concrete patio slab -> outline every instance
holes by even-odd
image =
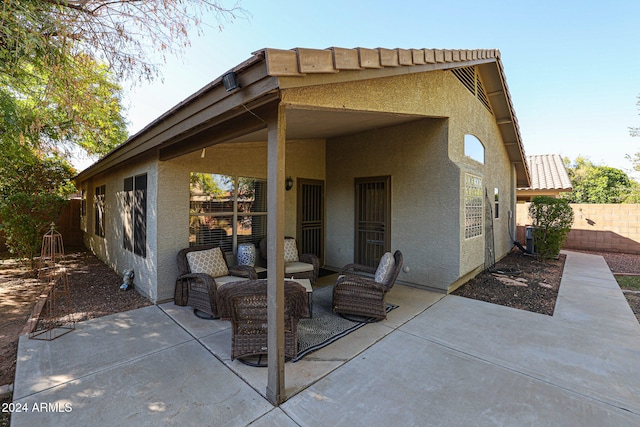
[[[588,325],[590,334],[606,337],[612,334],[617,335],[623,332],[634,335],[640,335],[640,327],[617,282],[602,257],[589,254],[570,252],[571,262],[565,267],[553,317],[568,324],[574,324],[581,329]]]
[[[202,319],[194,315],[192,307],[178,306],[171,302],[169,303],[162,304],[158,306],[181,327],[185,329],[190,335],[196,338],[200,338],[226,330],[230,330],[230,323],[225,321],[218,320]]]
[[[196,425],[246,425],[272,410],[273,406],[254,391],[195,341],[191,341],[132,360],[125,359],[121,364],[80,377],[37,394],[15,401],[29,409],[44,402],[53,404],[69,410],[55,413],[31,411],[23,416],[13,416],[12,426],[76,426],[175,425],[179,426]]]
[[[76,330],[52,341],[34,340],[24,336],[20,336],[14,390],[14,399],[18,399],[83,376],[120,364],[125,361],[139,358],[190,340],[191,336],[169,318],[155,305],[139,309],[78,323]]]
[[[596,339],[590,334],[588,329],[581,330],[551,317],[450,295],[399,330],[424,338],[447,347],[537,379],[640,414],[640,383],[629,378],[640,379],[640,366],[637,362],[640,354],[640,334],[626,339],[619,336]]]
[[[300,425],[297,424],[287,415],[279,408],[274,408],[274,409],[258,419],[251,423],[251,427],[297,427]]]
[[[639,418],[619,409],[519,373],[404,332],[396,332],[331,374],[281,405],[282,409],[301,426],[330,426],[337,425],[366,426],[401,425],[405,426],[520,425],[636,426]]]

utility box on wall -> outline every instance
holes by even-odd
[[[530,253],[535,253],[534,232],[536,228],[536,227],[531,226],[527,226],[526,229],[525,233],[526,239],[526,250]]]

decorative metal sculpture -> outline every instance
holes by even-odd
[[[37,315],[37,323],[28,336],[32,339],[53,340],[75,329],[71,295],[66,268],[58,263],[64,258],[64,248],[62,235],[55,230],[55,224],[52,223],[49,231],[43,236],[43,240],[40,261],[39,278],[46,282],[45,291],[47,296],[46,307]]]

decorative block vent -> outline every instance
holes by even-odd
[[[465,67],[453,69],[451,71],[458,79],[490,112],[492,112],[486,92],[483,86],[479,75],[476,71],[475,67]]]

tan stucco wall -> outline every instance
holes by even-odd
[[[178,272],[175,258],[178,251],[189,245],[188,225],[189,221],[189,172],[211,173],[243,176],[267,179],[267,142],[237,144],[221,144],[207,148],[203,159],[200,151],[165,162],[159,162],[159,185],[162,190],[158,199],[159,249],[158,253],[159,267],[158,292],[161,300],[173,298],[174,285]],[[285,154],[286,162],[285,176],[291,176],[295,182],[297,178],[304,178],[324,180],[325,174],[325,147],[324,140],[306,140],[304,141],[287,141]],[[285,192],[285,234],[296,236],[296,191],[295,187],[290,191]]]
[[[121,275],[125,269],[134,269],[135,273],[134,284],[138,291],[154,302],[158,301],[158,292],[156,286],[158,276],[156,266],[158,262],[157,254],[158,218],[156,207],[158,195],[155,184],[158,177],[157,165],[155,160],[147,158],[113,169],[110,174],[98,175],[88,182],[80,183],[80,188],[87,191],[87,215],[81,220],[84,233],[84,244],[109,266]],[[146,257],[142,257],[123,249],[123,200],[124,178],[146,173],[148,182],[147,197],[147,218]],[[105,238],[99,237],[94,234],[94,209],[93,197],[96,186],[106,185],[105,204]]]
[[[189,198],[189,172],[204,172],[267,178],[267,143],[244,143],[235,145],[223,144],[207,148],[204,160],[198,152],[164,162],[158,162],[152,159],[134,162],[130,165],[121,167],[79,185],[87,191],[87,214],[82,219],[85,245],[108,265],[121,274],[126,269],[133,268],[136,273],[134,282],[138,290],[153,302],[165,301],[173,298],[175,282],[178,273],[176,259],[177,251],[188,246]],[[143,258],[123,250],[122,192],[125,178],[147,172],[148,183],[147,202],[147,257]],[[286,152],[287,165],[286,176],[291,176],[295,182],[298,177],[312,179],[325,180],[325,147],[324,140],[287,141]],[[93,235],[94,207],[92,202],[95,186],[106,185],[105,209],[106,232],[104,238]],[[296,236],[296,193],[295,188],[285,193],[286,216],[285,223],[285,234]]]
[[[496,261],[504,256],[512,247],[512,239],[509,230],[511,226],[511,235],[515,232],[513,227],[515,203],[515,172],[509,159],[494,118],[484,107],[478,108],[479,103],[472,99],[473,102],[464,102],[465,91],[458,92],[459,98],[456,103],[458,110],[450,120],[449,157],[460,167],[460,189],[464,188],[466,173],[482,177],[484,186],[487,192],[489,202],[493,212],[494,190],[498,187],[499,197],[499,217],[493,220],[493,243],[489,242],[490,236],[485,234],[468,239],[461,235],[460,255],[461,259],[460,270],[461,277],[484,265],[485,248],[493,246]],[[472,134],[481,141],[485,148],[485,162],[480,163],[464,155],[464,134]],[[460,195],[460,229],[464,231],[464,211],[465,207],[464,194]],[[463,283],[459,282],[450,287],[450,291]],[[484,202],[486,208],[487,198]]]
[[[447,157],[447,119],[425,119],[420,121],[368,132],[357,135],[329,140],[327,146],[327,175],[326,264],[333,267],[340,267],[354,261],[354,207],[354,180],[358,177],[391,175],[391,249],[403,251],[405,271],[399,275],[399,280],[435,288],[443,288],[456,279],[459,267],[458,212],[458,169]]]
[[[513,216],[515,189],[515,177],[493,115],[459,83],[449,71],[438,71],[425,74],[414,74],[356,82],[343,82],[330,85],[288,89],[283,92],[283,102],[293,106],[310,106],[334,109],[377,111],[422,115],[433,119],[332,139],[327,142],[327,195],[326,264],[331,267],[339,267],[353,260],[354,218],[353,181],[355,177],[392,175],[392,249],[402,249],[408,270],[402,273],[398,279],[447,292],[460,284],[456,280],[482,267],[485,261],[485,235],[464,239],[464,177],[465,171],[480,176],[492,199],[494,188],[499,188],[502,215],[494,223],[496,260],[502,257],[512,247],[508,228]],[[485,145],[485,164],[476,162],[464,156],[464,137],[467,133],[477,136]]]

